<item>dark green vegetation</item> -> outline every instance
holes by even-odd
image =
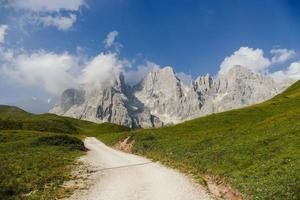
[[[264,103],[245,108],[203,117],[174,126],[157,129],[149,129],[139,130],[128,133],[115,134],[109,138],[100,136],[99,138],[111,144],[130,135],[135,141],[134,151],[139,154],[145,155],[153,159],[161,161],[172,166],[197,175],[208,175],[220,177],[226,182],[247,196],[253,199],[300,199],[300,80],[285,92]]]
[[[96,136],[100,134],[106,135],[112,132],[128,131],[128,128],[121,126],[106,123],[100,125],[84,121],[49,114],[39,115],[30,114],[16,107],[4,106],[0,106],[0,199],[54,199],[57,197],[65,195],[65,191],[61,186],[63,182],[71,178],[71,166],[75,164],[75,160],[81,155],[83,155],[86,150],[81,139],[86,135],[91,136]]]

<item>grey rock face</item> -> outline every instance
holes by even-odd
[[[261,102],[271,98],[287,87],[282,87],[282,85],[277,83],[270,77],[254,73],[248,69],[244,67],[240,66],[235,66],[230,69],[227,74],[223,75],[219,75],[213,82],[211,88],[206,92],[206,96],[204,105],[201,110],[201,115],[209,114],[217,112],[220,112],[242,107],[253,104]]]
[[[149,73],[140,83],[133,87],[128,86],[125,82],[123,76],[118,77],[113,85],[108,87],[93,89],[83,85],[80,89],[67,89],[62,95],[60,100],[50,112],[60,115],[68,116],[100,123],[103,122],[110,122],[123,125],[130,127],[160,127],[167,124],[177,123],[200,116],[242,107],[263,101],[268,99],[279,93],[289,85],[287,84],[278,84],[270,77],[254,73],[246,68],[241,66],[234,66],[225,74],[219,75],[215,78],[209,75],[199,77],[194,80],[191,85],[184,85],[170,66]]]
[[[200,110],[201,105],[200,104],[196,93],[191,87],[183,85],[183,84],[176,76],[172,68],[171,67],[167,67],[150,73],[134,88],[134,94],[137,98],[140,101],[148,108],[149,108],[152,114],[157,117],[165,123],[177,123],[189,117],[197,114]]]
[[[207,93],[213,86],[214,82],[213,77],[208,74],[205,76],[199,76],[193,83],[194,90],[198,92],[196,93],[203,94],[207,94]]]
[[[99,123],[105,122],[109,122],[127,126],[130,127],[159,127],[163,125],[156,117],[150,114],[149,110],[145,109],[141,103],[134,99],[134,98],[131,94],[130,87],[125,84],[123,75],[120,75],[113,85],[105,88],[91,88],[88,86],[83,86],[79,89],[68,89],[63,93],[59,102],[48,112],[60,115],[67,116]]]

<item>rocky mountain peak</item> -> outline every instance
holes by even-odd
[[[246,67],[244,66],[238,65],[234,65],[236,66],[231,67],[226,74],[220,75],[220,77],[225,76],[225,79],[236,81],[236,80],[249,79],[255,79],[262,75],[255,73]]]
[[[172,67],[168,66],[165,67],[157,70],[154,72],[160,73],[167,74],[171,76],[175,76],[175,73]]]
[[[196,80],[192,82],[195,91],[204,95],[205,94],[213,87],[214,81],[212,76],[208,74],[204,76],[199,76]]]
[[[62,93],[60,101],[64,103],[61,104],[62,111],[65,112],[70,109],[73,105],[80,105],[84,100],[85,91],[83,90],[73,88],[69,88]]]
[[[173,98],[177,98],[181,96],[182,96],[182,90],[181,86],[182,84],[180,80],[176,77],[174,70],[170,67],[166,67],[149,73],[135,88],[135,93],[139,99],[143,100],[145,98],[150,98],[148,97],[156,98],[160,97]]]
[[[285,89],[288,85],[279,85],[270,77],[255,73],[243,66],[234,66],[225,74],[221,74],[214,78],[208,74],[204,76],[200,76],[194,80],[190,86],[184,85],[171,67],[167,67],[153,71],[146,75],[141,82],[132,87],[126,83],[123,74],[116,78],[114,83],[101,88],[91,88],[87,86],[83,86],[79,89],[67,89],[62,95],[60,100],[50,112],[61,115],[98,122],[110,122],[131,127],[159,127],[165,124],[176,123],[199,116],[245,106],[260,102],[268,99]]]
[[[149,77],[156,78],[164,78],[173,79],[177,79],[176,75],[174,71],[171,67],[168,66],[166,67],[152,71],[148,74],[146,75],[144,79],[151,78]]]
[[[156,70],[151,72],[147,75],[146,76],[141,82],[144,82],[149,80],[150,78],[153,82],[157,81],[160,82],[164,81],[164,85],[166,84],[173,83],[179,81],[179,80],[176,76],[175,72],[174,71],[171,67],[168,66],[161,69]]]

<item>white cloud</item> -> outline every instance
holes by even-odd
[[[68,87],[75,85],[75,81],[73,77],[70,72],[71,68],[77,66],[77,59],[66,52],[67,53],[58,54],[51,52],[40,51],[35,53],[29,54],[25,53],[17,55],[12,59],[8,62],[2,65],[1,71],[1,75],[7,77],[10,81],[14,81],[28,86],[34,86],[41,87],[45,88],[48,92],[55,94],[59,94]]]
[[[193,79],[192,80],[192,76],[183,72],[180,72],[176,74],[178,78],[183,82],[181,83],[185,83],[184,84],[189,86],[191,83]]]
[[[14,57],[14,51],[10,49],[8,49],[0,48],[0,61],[6,62],[8,61],[12,61]]]
[[[112,46],[115,42],[116,37],[118,36],[118,32],[114,30],[114,31],[111,32],[107,34],[107,35],[103,42],[105,46],[105,48],[108,48]]]
[[[124,63],[118,58],[116,54],[110,53],[106,54],[102,53],[95,57],[90,60],[82,71],[81,77],[80,75],[79,80],[81,84],[86,84],[93,87],[100,87],[104,86],[111,85],[115,82],[116,79],[123,70],[124,66]]]
[[[77,14],[82,6],[86,5],[85,0],[11,0],[8,4],[14,8],[18,10],[26,11],[23,14],[25,18],[19,17],[24,21],[20,24],[31,24],[48,26],[52,26],[57,28],[58,30],[65,31],[69,30],[73,26],[77,19]]]
[[[155,71],[161,68],[160,67],[160,66],[152,62],[148,61],[147,61],[145,65],[141,65],[136,68],[138,69],[130,70],[129,70],[126,72],[125,73],[126,82],[130,84],[130,85],[134,85],[141,81],[149,72]]]
[[[294,50],[290,50],[283,48],[285,49],[272,49],[270,52],[273,56],[271,60],[272,64],[281,63],[282,63],[296,56],[296,52]]]
[[[81,6],[85,4],[85,0],[12,0],[10,3],[11,7],[12,5],[15,9],[19,9],[26,10],[36,12],[50,12],[69,11],[78,11]]]
[[[289,67],[285,70],[276,71],[270,75],[277,81],[283,81],[287,79],[298,80],[300,79],[300,61],[296,62],[291,63]]]
[[[223,74],[227,73],[230,68],[236,65],[240,65],[246,67],[255,72],[262,72],[266,70],[271,64],[271,63],[268,58],[264,57],[264,55],[263,50],[259,49],[255,49],[247,47],[241,47],[240,49],[236,51],[230,56],[225,58],[221,64],[219,74]]]
[[[67,52],[63,53],[59,53],[49,52],[42,50],[30,53],[23,49],[17,50],[7,49],[3,47],[0,47],[0,73],[1,79],[7,81],[30,87],[32,86],[41,88],[50,93],[55,94],[59,94],[68,87],[76,87],[80,84],[85,84],[89,86],[97,87],[106,86],[114,83],[116,79],[124,69],[130,65],[131,63],[125,59],[120,59],[116,53],[102,53],[94,57],[90,58],[82,52],[82,48],[78,48],[77,54],[72,55]],[[79,66],[83,66],[81,71],[79,70]]]
[[[34,53],[15,53],[10,50],[2,50],[0,58],[4,62],[0,66],[0,76],[7,81],[29,87],[38,87],[43,89],[52,94],[58,95],[67,88],[72,87],[76,87],[80,84],[84,84],[90,87],[99,87],[112,85],[123,70],[126,65],[126,61],[119,59],[116,54],[110,53],[106,54],[102,53],[87,60],[85,56],[77,55],[72,55],[67,52],[59,54],[42,50]],[[4,53],[9,53],[10,54],[9,59],[4,58]],[[78,71],[78,66],[83,66],[82,70]]]
[[[160,66],[152,62],[147,61],[145,65],[141,65],[134,69],[128,66],[131,62],[119,58],[117,53],[101,53],[95,57],[89,58],[81,53],[72,55],[67,52],[61,53],[48,52],[43,50],[32,53],[28,53],[23,50],[16,50],[6,49],[2,47],[0,51],[0,75],[3,80],[15,82],[25,86],[32,87],[32,86],[41,88],[50,93],[58,95],[64,90],[69,87],[76,87],[80,84],[85,84],[89,87],[105,87],[113,84],[120,73],[125,73],[126,82],[132,85],[136,84],[150,72],[160,69]],[[226,58],[222,64],[223,70],[228,70],[232,64],[242,64],[249,67],[254,71],[258,72],[266,70],[270,65],[267,58],[264,57],[262,50],[248,48],[244,49],[242,48],[231,56]],[[277,81],[282,81],[287,79],[300,80],[300,61],[292,63],[286,70],[282,70],[272,73],[268,73]],[[182,72],[176,74],[182,80],[184,84],[190,84],[192,77]],[[83,70],[79,70],[78,66],[83,66]]]
[[[223,74],[227,73],[230,68],[236,65],[240,65],[248,68],[254,72],[259,73],[265,73],[273,77],[275,81],[294,80],[300,80],[300,61],[291,63],[288,68],[284,70],[280,70],[269,74],[268,70],[273,64],[282,63],[296,56],[296,52],[294,50],[282,49],[273,49],[269,52],[274,56],[270,59],[264,57],[264,51],[260,49],[255,49],[247,47],[241,47],[239,50],[234,52],[232,56],[226,57],[220,66],[219,74]]]
[[[41,23],[45,26],[52,26],[57,27],[58,30],[66,31],[70,29],[72,27],[76,20],[76,15],[72,14],[71,13],[69,17],[59,16],[54,16],[54,17],[49,15],[49,16],[40,17],[40,19]]]
[[[5,37],[8,27],[7,25],[0,25],[0,43],[4,43],[5,39]]]

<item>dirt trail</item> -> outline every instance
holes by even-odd
[[[86,190],[78,190],[68,199],[91,200],[171,200],[205,200],[212,199],[208,193],[200,186],[193,183],[185,176],[175,170],[168,168],[157,163],[153,163],[148,159],[138,156],[118,151],[108,147],[104,144],[95,138],[86,138],[85,143],[86,146],[89,150],[86,156],[82,157],[83,162],[90,166],[90,168],[95,171],[92,176],[92,185]]]

